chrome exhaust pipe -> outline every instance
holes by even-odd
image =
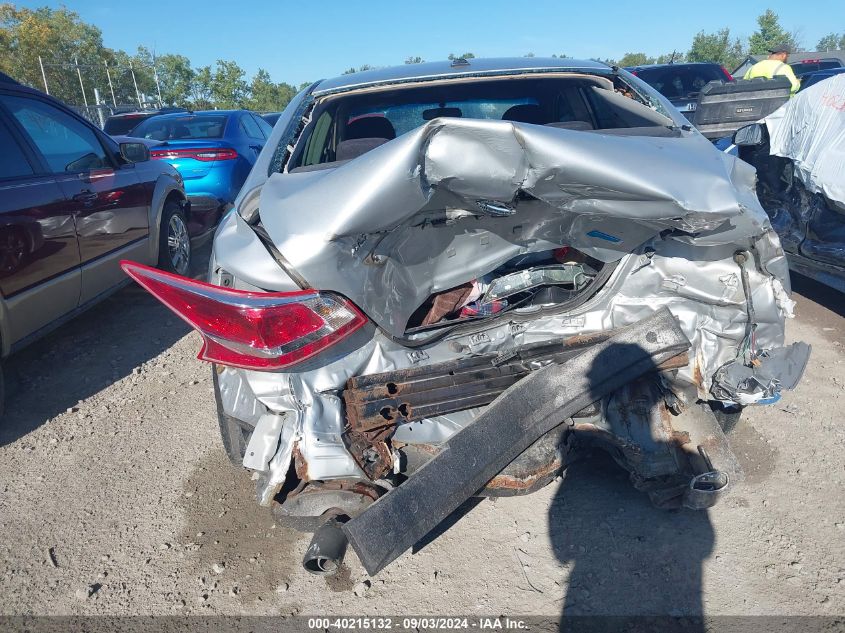
[[[313,574],[322,575],[333,575],[339,570],[345,555],[348,543],[347,538],[341,528],[341,521],[336,517],[332,517],[316,530],[306,551],[302,563],[305,570]]]
[[[713,506],[717,501],[721,492],[726,488],[729,482],[727,474],[717,470],[714,470],[696,475],[692,478],[689,485],[685,491],[683,499],[683,505],[688,508],[696,510],[706,509]]]

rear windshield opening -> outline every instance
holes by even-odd
[[[634,135],[664,135],[673,124],[672,119],[641,102],[635,92],[618,78],[574,73],[553,77],[441,82],[331,97],[317,104],[308,125],[302,133],[288,167],[288,171],[309,169],[353,159],[436,118],[463,118],[512,121],[583,131],[629,131]]]
[[[159,116],[153,117],[142,123],[132,132],[134,137],[165,141],[170,140],[195,139],[215,139],[222,138],[226,123],[227,117],[222,115],[196,115],[183,117]]]

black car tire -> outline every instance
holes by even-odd
[[[2,362],[0,362],[0,421],[2,421],[4,415],[5,403],[5,382]]]
[[[178,202],[170,200],[165,203],[160,226],[159,241],[159,254],[158,267],[165,271],[181,275],[186,275],[190,272],[192,252],[186,217]]]

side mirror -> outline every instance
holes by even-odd
[[[136,163],[148,161],[150,160],[150,153],[149,149],[144,143],[136,142],[125,142],[119,144],[119,149],[121,157],[129,163]]]
[[[764,144],[766,140],[766,133],[764,125],[759,123],[754,123],[738,129],[734,134],[732,140],[734,145],[742,147],[760,146]]]

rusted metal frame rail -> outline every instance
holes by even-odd
[[[559,343],[542,343],[515,349],[511,354],[485,355],[426,366],[351,378],[343,394],[349,424],[354,429],[365,433],[375,430],[490,404],[505,390],[545,364],[562,364],[585,348],[606,341],[613,332],[602,332],[592,335],[575,337]],[[688,360],[685,353],[662,364],[659,370],[685,366]]]

